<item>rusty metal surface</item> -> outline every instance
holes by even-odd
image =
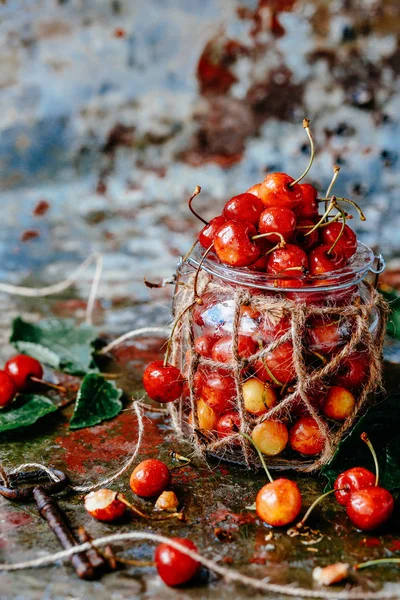
[[[143,284],[143,275],[156,279],[171,275],[179,254],[186,251],[199,227],[187,211],[186,199],[197,183],[204,188],[198,202],[205,215],[211,217],[226,198],[251,186],[268,168],[300,174],[308,156],[300,123],[305,113],[312,119],[319,151],[312,179],[324,189],[336,161],[343,167],[337,191],[362,201],[369,218],[358,230],[363,240],[394,256],[400,250],[398,157],[399,153],[399,9],[397,1],[305,1],[263,2],[262,20],[248,17],[258,2],[128,0],[91,0],[86,3],[14,0],[0,5],[0,46],[2,54],[0,81],[0,170],[2,193],[2,224],[0,228],[0,279],[30,285],[57,281],[95,250],[103,253],[105,265],[95,317],[100,333],[115,335],[146,324],[165,324],[170,317],[171,289],[149,291]],[[358,534],[330,499],[317,511],[313,523],[324,536],[318,544],[309,546],[279,530],[268,540],[269,529],[254,520],[254,513],[247,509],[266,477],[222,464],[194,464],[174,474],[174,489],[187,510],[188,524],[165,524],[156,529],[170,535],[191,537],[206,556],[275,582],[311,586],[311,568],[340,560],[351,563],[383,556],[397,556],[400,550],[399,518],[381,536]],[[67,429],[72,406],[51,416],[32,429],[1,438],[0,453],[10,467],[33,459],[64,469],[75,483],[96,480],[117,469],[135,445],[137,423],[127,400],[125,410],[113,421],[74,433]],[[68,564],[43,569],[0,575],[0,597],[5,600],[130,599],[167,599],[249,598],[257,595],[253,591],[235,588],[217,580],[174,592],[162,584],[152,568],[125,568],[96,582],[79,581]],[[60,549],[32,503],[15,505],[0,498],[0,561],[20,561]],[[7,343],[12,318],[19,313],[32,320],[51,314],[82,318],[93,271],[87,272],[68,293],[55,299],[38,302],[0,296],[0,360],[8,359],[13,349]],[[224,73],[225,88],[210,90],[196,73],[197,62],[219,31],[243,52]],[[121,371],[126,397],[141,393],[142,366],[159,352],[160,340],[144,340],[129,343],[115,353],[116,363],[109,369]],[[171,446],[185,453],[191,450],[178,443],[168,422],[154,414],[147,416],[141,457],[159,456],[167,461]],[[116,526],[96,522],[84,511],[81,497],[62,494],[59,499],[74,525],[84,524],[92,536],[149,527],[136,520]],[[358,582],[367,591],[398,580],[396,567],[359,573]],[[297,477],[308,506],[324,485],[316,477]],[[124,549],[124,557],[152,558],[152,547],[146,543]],[[399,366],[387,369],[387,389],[398,389]],[[253,48],[252,30],[263,25],[259,50]],[[233,541],[218,541],[214,527],[229,531]],[[127,474],[113,488],[129,493]],[[284,8],[275,24],[270,19],[278,5]],[[151,509],[151,502],[139,501],[140,507]],[[230,86],[229,73],[238,79]]]

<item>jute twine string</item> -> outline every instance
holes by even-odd
[[[270,465],[282,463],[303,471],[314,471],[328,462],[344,433],[352,424],[360,411],[366,403],[368,395],[381,387],[382,348],[388,311],[387,304],[379,293],[368,284],[364,283],[368,292],[365,301],[358,297],[351,304],[340,306],[333,304],[321,306],[291,301],[278,295],[252,295],[250,290],[217,283],[206,272],[200,272],[198,278],[198,293],[201,299],[214,298],[228,304],[228,312],[232,307],[232,361],[228,363],[215,361],[200,355],[195,350],[194,324],[195,297],[192,276],[186,285],[178,286],[174,302],[176,319],[186,309],[181,325],[175,329],[171,347],[173,360],[186,373],[189,390],[189,405],[193,421],[190,431],[193,447],[199,456],[205,457],[207,453],[217,451],[230,453],[249,466],[259,466],[258,459],[246,441],[236,433],[218,440],[213,432],[203,432],[199,430],[196,406],[195,374],[200,366],[224,371],[235,380],[236,392],[233,407],[239,415],[241,431],[248,432],[250,427],[267,419],[290,416],[290,409],[294,402],[299,402],[316,421],[325,444],[321,455],[311,462],[305,463],[299,460],[287,461],[278,457],[270,460]],[[293,347],[293,363],[297,378],[290,386],[285,397],[265,414],[256,418],[245,411],[242,391],[243,371],[289,340]],[[366,376],[362,388],[357,397],[353,413],[339,426],[323,418],[310,399],[310,389],[317,384],[325,385],[325,380],[339,369],[345,359],[355,352],[362,351],[367,360]],[[308,367],[305,359],[307,324],[310,317],[326,317],[329,321],[337,320],[350,325],[348,335],[338,352],[326,358],[327,362],[318,367]],[[251,356],[244,358],[239,355],[238,346],[242,315],[242,307],[249,307],[268,317],[275,324],[285,317],[290,319],[290,328]],[[187,432],[187,404],[185,410],[185,398],[181,399],[170,407],[170,413],[177,432]],[[380,314],[380,320],[372,337],[370,329],[371,315]]]
[[[46,555],[36,559],[12,564],[0,564],[0,571],[16,571],[21,569],[42,567],[70,557],[74,554],[109,545],[116,542],[127,541],[142,541],[146,540],[158,543],[164,543],[197,561],[213,572],[221,576],[225,581],[250,587],[263,592],[284,595],[297,598],[309,598],[333,600],[386,600],[398,598],[398,593],[389,591],[373,592],[361,590],[345,590],[341,591],[315,590],[292,586],[269,583],[268,581],[251,577],[234,570],[222,566],[215,561],[183,546],[176,541],[162,535],[146,532],[128,532],[104,536],[76,546],[64,551]]]

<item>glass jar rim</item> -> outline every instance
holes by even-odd
[[[327,291],[342,289],[356,285],[362,281],[369,272],[378,273],[373,267],[376,257],[371,248],[359,241],[355,253],[349,260],[346,266],[341,269],[328,274],[292,276],[285,274],[275,275],[257,271],[253,271],[245,267],[241,268],[231,267],[220,262],[215,254],[209,254],[201,264],[201,269],[213,276],[232,284],[274,291],[293,292]],[[196,269],[200,264],[204,250],[196,247],[185,263]],[[279,286],[279,280],[291,281],[294,285]],[[296,287],[296,281],[301,282]]]

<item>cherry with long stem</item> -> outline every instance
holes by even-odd
[[[315,149],[313,137],[310,128],[310,123],[309,119],[303,119],[303,127],[305,130],[309,139],[311,152],[309,163],[307,167],[300,177],[295,180],[288,185],[289,188],[293,187],[306,177],[312,166],[315,154]]]
[[[194,209],[192,205],[193,200],[201,191],[201,187],[197,185],[192,195],[189,200],[188,205],[190,210],[194,216],[206,225],[208,225],[208,221],[207,221],[198,214]]]

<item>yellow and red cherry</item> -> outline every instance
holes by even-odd
[[[322,407],[323,414],[329,418],[338,421],[344,421],[353,414],[356,402],[353,394],[348,390],[339,386],[331,386],[328,390],[326,397],[323,402]]]
[[[123,495],[109,489],[104,488],[88,493],[84,499],[85,510],[95,519],[106,522],[112,522],[121,518],[125,513],[128,507],[120,498]]]
[[[143,376],[143,385],[149,397],[156,402],[165,403],[172,402],[181,396],[185,381],[179,369],[169,363],[164,364],[164,361],[160,360],[149,364],[146,369]]]
[[[312,184],[304,183],[300,185],[302,193],[302,202],[296,207],[295,211],[297,216],[303,218],[312,219],[318,216],[319,209],[317,199],[318,193],[316,189]]]
[[[236,385],[233,376],[227,371],[219,369],[208,370],[203,382],[202,393],[202,397],[208,406],[214,410],[217,414],[221,414],[232,407],[232,403],[236,395]]]
[[[147,498],[157,496],[170,486],[171,480],[171,474],[167,466],[161,461],[157,459],[148,459],[143,461],[135,468],[130,477],[130,488],[136,495]]]
[[[296,227],[296,217],[293,211],[283,206],[271,206],[262,212],[259,220],[258,229],[261,234],[265,233],[274,234],[274,232],[279,232],[285,241],[289,241],[292,237]],[[268,241],[275,244],[282,241],[279,235],[269,235]]]
[[[222,225],[216,234],[214,241],[214,249],[220,261],[230,266],[237,267],[245,267],[252,264],[259,258],[261,250],[258,240],[251,239],[257,235],[257,231],[254,225],[246,221],[232,220]]]
[[[295,231],[292,238],[292,242],[300,247],[307,252],[316,246],[320,243],[320,238],[319,229],[315,229],[313,232],[308,235],[305,234],[312,229],[316,223],[315,219],[307,218],[298,218]]]
[[[284,274],[297,276],[301,273],[301,269],[308,269],[308,258],[306,253],[299,247],[293,244],[286,244],[286,246],[282,248],[278,248],[270,253],[268,258],[266,272],[272,274]]]
[[[384,488],[377,486],[357,490],[351,493],[346,505],[346,512],[353,524],[359,529],[366,531],[370,531],[379,528],[388,521],[392,514],[394,509],[394,500],[392,494]]]
[[[235,411],[229,411],[223,415],[219,418],[216,427],[219,438],[225,438],[233,435],[239,432],[241,423],[239,414]],[[239,444],[240,442],[238,439],[237,441]]]
[[[254,367],[257,377],[263,382],[267,381],[271,383],[275,383],[279,385],[283,385],[292,381],[296,378],[296,371],[293,360],[293,347],[292,343],[288,341],[283,343],[275,349],[265,355],[254,363]]]
[[[249,193],[254,195],[258,197],[260,197],[260,189],[261,183],[256,183],[249,188],[246,193]]]
[[[219,215],[210,220],[210,222],[203,227],[198,236],[199,243],[206,249],[213,243],[217,232],[222,225],[227,221],[222,215]]]
[[[254,225],[258,224],[261,214],[264,209],[262,201],[255,195],[247,192],[233,197],[225,204],[223,211],[223,215],[226,221],[235,220],[235,219],[249,222]]]
[[[269,174],[268,174],[260,185],[258,192],[260,198],[266,207],[276,206],[285,207],[290,209],[294,209],[300,205],[303,199],[302,190],[298,183],[293,184],[295,180],[287,174],[278,172]]]
[[[275,390],[270,385],[266,384],[255,378],[250,378],[243,383],[242,390],[245,410],[252,415],[259,416],[266,413],[271,408],[277,404],[277,396]]]
[[[234,360],[233,345],[233,340],[231,336],[225,336],[215,342],[215,343],[212,349],[212,359],[217,362],[229,363]],[[238,339],[237,351],[240,358],[248,358],[258,351],[258,344],[252,337],[239,334]]]
[[[31,379],[34,378],[41,380],[43,376],[43,369],[41,363],[28,355],[20,354],[9,359],[5,364],[4,371],[10,376],[14,383],[16,390],[19,392],[25,391],[30,388],[32,382]]]
[[[261,452],[266,455],[273,456],[280,454],[285,448],[288,442],[289,436],[287,428],[285,424],[277,420],[270,419],[258,424],[252,431],[251,438]]]
[[[9,405],[13,400],[17,392],[17,389],[13,380],[10,376],[6,371],[0,370],[0,407],[4,407]]]
[[[332,245],[338,239],[336,246],[340,248],[346,258],[349,259],[356,252],[357,246],[357,237],[353,230],[346,224],[342,233],[342,224],[338,222],[334,222],[322,228],[320,233],[323,244]]]
[[[206,404],[202,398],[197,401],[196,409],[198,424],[198,429],[206,431],[212,431],[216,430],[218,420],[218,416],[214,410]],[[189,417],[189,423],[193,428],[195,425],[193,415],[191,414]]]
[[[156,549],[154,559],[158,573],[163,582],[170,587],[174,587],[185,584],[193,578],[200,569],[200,563],[182,552],[165,543],[161,543]],[[192,551],[197,552],[197,548],[191,540],[183,538],[171,538],[171,540]]]
[[[309,256],[309,270],[311,275],[322,275],[336,271],[344,267],[347,261],[342,249],[336,246],[332,251],[331,249],[331,245],[327,244],[323,244],[317,246],[310,251]]]
[[[278,527],[282,527],[291,523],[296,519],[300,512],[302,504],[302,499],[300,491],[296,483],[286,478],[280,478],[263,486],[256,496],[256,511],[260,519],[271,526]]]
[[[365,380],[368,372],[368,367],[369,363],[368,354],[360,352],[353,352],[341,362],[339,369],[332,378],[332,384],[343,387],[352,391],[361,387]]]
[[[376,477],[372,472],[365,468],[361,467],[354,467],[347,470],[340,474],[335,481],[334,486],[336,499],[341,505],[346,506],[352,493],[359,490],[375,486],[375,481]]]
[[[313,456],[321,453],[324,447],[325,443],[324,437],[319,428],[317,421],[312,417],[301,417],[290,430],[289,435],[289,444],[294,451],[307,456]]]

